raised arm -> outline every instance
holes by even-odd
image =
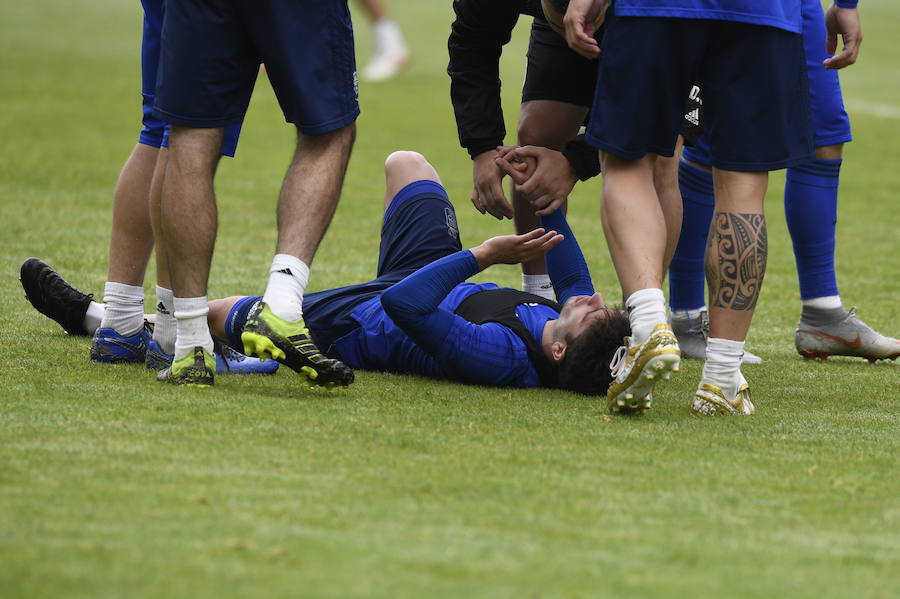
[[[506,352],[497,352],[499,362],[494,360],[494,355],[485,353],[484,347],[495,347],[497,342],[515,345],[515,334],[499,330],[497,324],[474,325],[440,304],[457,285],[491,265],[501,263],[516,263],[542,255],[562,241],[562,237],[554,231],[546,232],[539,228],[527,234],[518,236],[511,235],[492,238],[470,250],[457,252],[425,266],[393,286],[382,295],[381,302],[386,313],[416,344],[434,358],[445,371],[468,382],[497,384],[498,378],[497,368],[508,363]]]

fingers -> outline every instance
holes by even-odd
[[[859,39],[852,35],[843,35],[844,48],[841,53],[824,61],[824,66],[829,69],[842,69],[855,63],[857,59],[859,51]]]
[[[478,193],[477,188],[473,187],[470,199],[473,205],[481,214],[485,214],[485,210],[483,206],[483,203]]]
[[[566,199],[558,198],[551,201],[544,207],[536,211],[537,216],[547,216],[553,213],[562,207]]]
[[[826,52],[830,55],[834,55],[837,50],[838,37],[836,32],[829,32],[826,39]],[[826,59],[825,64],[827,64],[831,59]]]
[[[502,157],[495,158],[495,163],[512,179],[517,186],[522,183],[525,183],[529,179],[528,175],[519,168],[520,163],[511,163],[506,159]],[[527,168],[527,165],[522,164],[522,168]]]
[[[498,183],[481,190],[481,194],[484,200],[484,207],[487,213],[500,220],[513,217],[513,210],[511,205],[506,199],[501,185]]]

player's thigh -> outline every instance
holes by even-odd
[[[830,56],[826,51],[826,30],[824,22],[824,14],[819,0],[802,0],[802,33],[809,85],[810,103],[816,148],[849,142],[852,138],[849,117],[844,106],[838,71],[825,68],[823,62]]]
[[[154,115],[174,125],[198,128],[212,128],[230,125],[243,119],[258,72],[259,56],[233,3],[226,0],[167,0],[165,6],[166,14],[163,25]]]
[[[393,197],[385,213],[382,226],[377,276],[380,277],[394,273],[407,274],[461,249],[458,226],[454,208],[445,190],[437,181],[425,179],[409,183]]]
[[[776,170],[811,159],[813,155],[812,125],[809,103],[808,83],[801,36],[780,29],[739,23],[725,23],[716,28],[700,77],[712,165],[719,169],[750,172]]]
[[[647,17],[621,17],[608,15],[587,137],[592,145],[626,160],[636,160],[649,153],[667,156],[673,155],[683,116],[684,101],[696,79],[708,32],[708,23],[692,19],[670,19]]]
[[[257,2],[240,2],[242,12],[265,64],[268,77],[287,121],[295,124],[301,132],[307,135],[321,135],[344,127],[354,122],[359,113],[353,33],[347,0],[262,0]]]
[[[522,103],[518,131],[519,145],[541,145],[549,147],[559,147],[576,135],[587,114],[592,101],[597,73],[597,63],[580,56],[568,47],[563,37],[557,33],[542,19],[537,18],[533,21],[527,54],[526,72],[522,92]]]

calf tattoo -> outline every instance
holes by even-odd
[[[714,215],[709,236],[705,264],[706,274],[710,291],[710,301],[712,306],[741,311],[753,310],[761,288],[766,267],[767,253],[767,233],[764,214],[739,214],[724,212],[718,212]]]

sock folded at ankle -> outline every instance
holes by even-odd
[[[646,288],[633,293],[626,300],[625,304],[627,309],[632,330],[632,337],[635,343],[641,343],[647,339],[654,328],[658,325],[667,321],[665,298],[661,288]]]
[[[744,350],[745,342],[718,338],[709,338],[707,342],[706,357],[701,378],[701,382],[712,384],[722,389],[727,399],[732,399],[737,391],[740,380],[739,373]]]
[[[113,329],[121,335],[127,337],[132,336],[141,331],[144,323],[144,300],[143,287],[113,282],[105,282],[103,299],[105,306],[100,327]]]
[[[276,254],[271,265],[268,283],[262,300],[267,304],[276,316],[290,322],[299,321],[302,317],[302,297],[308,282],[309,268],[305,263],[295,256],[284,254]]]
[[[214,350],[213,341],[207,323],[208,305],[206,296],[190,298],[184,298],[174,297],[174,315],[177,322],[177,336],[174,351],[174,355],[176,359],[180,358],[192,352],[194,347],[201,346],[212,354]]]
[[[836,323],[845,319],[849,313],[841,306],[828,308],[820,308],[813,306],[809,306],[804,303],[801,313],[801,320],[808,325],[818,327]]]
[[[539,296],[552,301],[556,300],[555,292],[549,275],[545,274],[526,274],[522,273],[522,287],[523,291]]]

